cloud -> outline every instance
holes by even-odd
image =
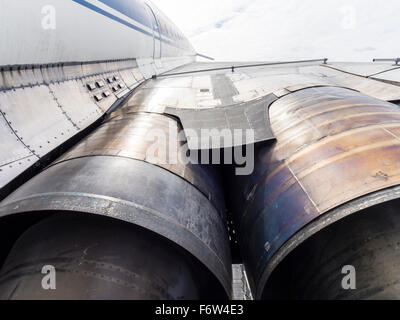
[[[337,61],[369,61],[377,57],[396,57],[400,55],[400,42],[396,40],[400,30],[397,13],[400,9],[400,0],[386,0],[384,5],[378,0],[260,0],[184,0],[153,0],[182,30],[200,53],[213,56],[219,60],[230,61],[261,61],[306,59],[327,57]]]

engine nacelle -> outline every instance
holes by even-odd
[[[291,297],[291,281],[282,281],[286,276],[274,278],[275,284],[280,282],[286,295],[278,294],[275,286],[270,286],[269,280],[273,272],[288,275],[279,270],[282,260],[314,234],[337,221],[352,214],[399,197],[400,171],[400,113],[397,106],[347,89],[332,87],[315,87],[298,91],[285,96],[272,104],[270,111],[271,126],[278,141],[272,145],[262,147],[257,151],[255,170],[250,177],[234,177],[236,185],[231,192],[232,206],[239,231],[239,241],[251,284],[257,298]],[[313,259],[295,253],[297,258],[286,264],[296,269],[300,261],[318,274],[320,250],[324,250],[325,260],[330,261],[330,270],[340,277],[342,268],[346,262],[361,265],[359,258],[335,259],[334,252],[328,249],[337,246],[337,250],[361,250],[365,255],[373,247],[362,247],[356,242],[376,237],[388,226],[387,222],[393,219],[393,228],[398,231],[399,215],[382,211],[380,216],[374,215],[375,220],[366,222],[363,226],[374,226],[369,233],[363,230],[358,233],[356,220],[349,220],[350,225],[333,227],[342,232],[344,237],[350,237],[353,229],[357,241],[346,238],[314,251]],[[400,260],[400,255],[394,251],[400,237],[399,232],[387,237],[385,245],[388,252],[378,257],[374,264],[392,264],[388,269],[368,268],[367,274],[361,275],[365,281],[359,287],[373,286],[378,291],[387,284],[386,278],[380,277],[372,272],[388,272],[395,276]],[[338,287],[335,294],[303,296],[312,298],[339,297],[338,291],[342,290],[340,281],[330,285]],[[321,235],[316,234],[320,244],[328,240]],[[390,292],[387,297],[393,297],[393,292],[399,295],[398,286]],[[300,275],[304,268],[299,268],[295,274]],[[375,279],[373,283],[366,281],[371,278]],[[384,255],[391,258],[381,260]],[[372,296],[359,294],[365,298]],[[394,287],[396,278],[392,278]],[[387,228],[386,233],[393,232]],[[309,248],[313,246],[304,244]]]
[[[123,109],[112,116],[94,132],[41,173],[26,183],[4,201],[0,210],[3,221],[20,218],[20,224],[28,216],[39,216],[42,220],[23,234],[17,242],[4,265],[0,279],[1,298],[53,298],[52,293],[42,292],[37,272],[42,263],[52,265],[61,272],[56,297],[66,299],[150,299],[193,299],[202,298],[225,299],[231,295],[231,258],[223,198],[216,173],[210,168],[193,164],[175,164],[158,162],[164,154],[178,156],[186,151],[182,142],[175,141],[171,147],[170,134],[175,132],[177,140],[180,128],[176,120],[163,115],[143,113],[131,113]],[[149,151],[154,143],[148,140],[148,134],[155,128],[165,136],[164,146],[159,140],[158,153],[149,158]],[[13,290],[18,282],[20,290]],[[6,227],[11,228],[11,223],[5,223]]]

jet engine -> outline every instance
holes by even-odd
[[[231,259],[224,203],[218,175],[212,167],[174,162],[170,158],[186,155],[185,143],[179,141],[180,126],[175,119],[159,114],[131,113],[129,109],[115,112],[94,132],[7,198],[2,204],[3,225],[11,234],[12,225],[21,226],[27,215],[33,220],[30,228],[22,233],[4,263],[0,278],[0,299],[225,299],[231,296]],[[53,266],[57,271],[57,290],[41,290],[42,270],[44,265]],[[155,128],[158,135],[151,142],[148,136]],[[11,239],[3,232],[4,241]]]
[[[270,106],[271,126],[277,140],[273,143],[258,147],[255,156],[255,170],[251,176],[238,177],[232,176],[232,187],[230,191],[230,210],[234,213],[241,251],[252,288],[257,298],[274,299],[364,299],[399,298],[400,232],[399,196],[400,192],[400,113],[397,105],[379,100],[349,89],[325,86],[309,88],[285,95]],[[346,276],[355,276],[356,290],[347,290]],[[354,271],[354,275],[348,274],[346,270]]]

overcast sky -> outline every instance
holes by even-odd
[[[180,29],[186,34],[198,52],[212,56],[221,61],[258,61],[306,59],[327,57],[336,61],[369,61],[377,57],[393,58],[400,56],[400,0],[229,0],[152,0],[156,5],[177,24]]]

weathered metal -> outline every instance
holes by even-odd
[[[160,78],[153,79],[137,90],[126,105],[133,111],[140,111],[162,113],[175,110],[189,114],[190,109],[207,112],[212,110],[219,112],[221,108],[242,107],[259,99],[265,99],[269,96],[273,95],[281,97],[290,93],[310,87],[325,86],[343,87],[355,90],[376,98],[388,101],[400,100],[400,87],[372,79],[359,75],[339,70],[335,64],[322,64],[317,61],[312,62],[296,62],[292,63],[240,68],[233,73],[224,69],[229,67],[232,63],[193,63],[178,68],[171,73],[166,73]],[[199,70],[212,69],[212,71],[198,73]],[[246,63],[234,63],[238,66],[246,66]],[[373,70],[382,70],[375,67],[368,66]]]
[[[400,236],[400,218],[398,214],[399,202],[399,186],[365,196],[341,206],[317,219],[292,238],[279,253],[285,258],[273,260],[279,260],[279,265],[268,278],[262,297],[264,299],[329,300],[399,300],[400,254],[398,247]],[[282,251],[291,251],[286,256]],[[271,261],[272,265],[278,261]]]
[[[185,299],[217,299],[223,296],[222,288],[207,269],[199,263],[195,263],[189,253],[156,234],[130,224],[108,218],[69,213],[70,214],[56,214],[52,217],[44,220],[28,230],[17,242],[13,249],[0,277],[0,299],[82,299],[86,300],[91,299],[125,300],[130,299],[172,300]],[[56,290],[42,290],[43,275],[42,270],[44,264],[55,268],[55,280]]]
[[[186,139],[181,127],[176,120],[170,117],[158,114],[142,113],[132,113],[128,110],[123,109],[110,115],[108,119],[93,133],[62,156],[56,160],[54,164],[78,158],[94,156],[113,156],[141,160],[159,166],[184,179],[197,188],[212,202],[219,212],[224,212],[224,200],[221,194],[218,178],[215,167],[193,164],[187,154],[188,148]]]
[[[271,125],[277,140],[275,144],[259,148],[256,154],[255,172],[249,177],[235,177],[236,187],[232,191],[232,207],[236,214],[243,254],[252,287],[258,298],[262,297],[265,285],[271,272],[270,263],[280,254],[279,250],[293,237],[307,225],[324,214],[354,199],[400,184],[400,168],[398,161],[400,154],[400,112],[397,106],[347,89],[328,87],[302,89],[286,96],[273,103],[270,109]]]
[[[210,278],[215,277],[220,288],[219,298],[228,297],[231,293],[231,267],[229,241],[222,192],[218,184],[218,179],[212,168],[189,163],[185,165],[180,162],[178,157],[185,154],[184,142],[179,142],[178,137],[179,126],[175,120],[163,115],[143,113],[118,113],[110,115],[109,119],[94,132],[41,173],[24,185],[1,203],[0,214],[3,218],[23,213],[47,212],[51,214],[59,212],[79,212],[105,216],[110,218],[124,221],[149,230],[189,252],[194,266],[208,269],[208,281],[216,282]],[[154,133],[155,128],[157,141],[148,141],[148,133]],[[150,149],[155,142],[159,143],[155,153],[149,153]],[[172,161],[171,156],[177,159],[176,163]],[[149,297],[145,293],[140,298]],[[99,296],[89,298],[103,297],[104,292]],[[164,159],[165,163],[158,161]]]
[[[198,110],[172,108],[168,108],[164,111],[169,114],[177,116],[185,129],[185,133],[188,139],[188,145],[190,150],[239,147],[245,144],[253,144],[276,139],[271,129],[269,117],[269,107],[277,98],[275,95],[271,94],[265,97],[248,102],[224,107],[210,109]],[[228,130],[231,139],[224,139],[223,130]],[[247,130],[253,130],[254,136],[251,137],[247,135]],[[238,134],[234,135],[236,129]]]
[[[26,170],[31,170],[42,163],[45,157],[95,123],[113,106],[121,102],[121,97],[129,92],[128,85],[131,90],[141,83],[143,79],[138,76],[139,72],[135,58],[121,61],[108,61],[93,63],[76,63],[42,66],[30,66],[0,69],[0,111],[1,115],[0,126],[4,142],[0,154],[0,194],[7,193],[6,186],[25,174]],[[113,92],[112,87],[118,83],[124,87]]]

